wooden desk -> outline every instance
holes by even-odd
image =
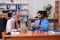
[[[47,32],[37,33],[32,32],[28,33],[30,32],[26,33],[21,33],[17,36],[8,35],[7,36],[5,32],[2,32],[2,39],[5,40],[60,40],[60,34],[55,34],[57,35],[53,34],[48,34]]]

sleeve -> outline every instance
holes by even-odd
[[[12,29],[13,25],[11,21],[8,20],[7,23],[6,28],[6,32],[18,31],[16,30],[18,29]]]
[[[34,25],[39,24],[39,20],[36,20],[34,23]]]
[[[42,25],[41,24],[41,29],[39,30],[44,30],[48,31],[49,27],[49,22],[48,21],[44,21]]]
[[[34,23],[34,27],[32,27],[32,31],[37,30],[37,27],[35,25],[39,24],[39,20],[36,20]]]

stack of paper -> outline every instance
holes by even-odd
[[[50,31],[50,33],[55,34],[60,34],[60,30],[54,30]]]

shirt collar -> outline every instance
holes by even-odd
[[[43,18],[42,18],[41,21],[45,19]]]
[[[16,21],[12,18],[10,19],[14,22]]]

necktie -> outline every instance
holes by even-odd
[[[41,25],[41,19],[39,22],[39,25]],[[40,30],[40,27],[38,27],[38,30]]]
[[[17,25],[15,20],[15,29],[17,29]]]
[[[40,19],[39,25],[41,25],[41,21]]]

